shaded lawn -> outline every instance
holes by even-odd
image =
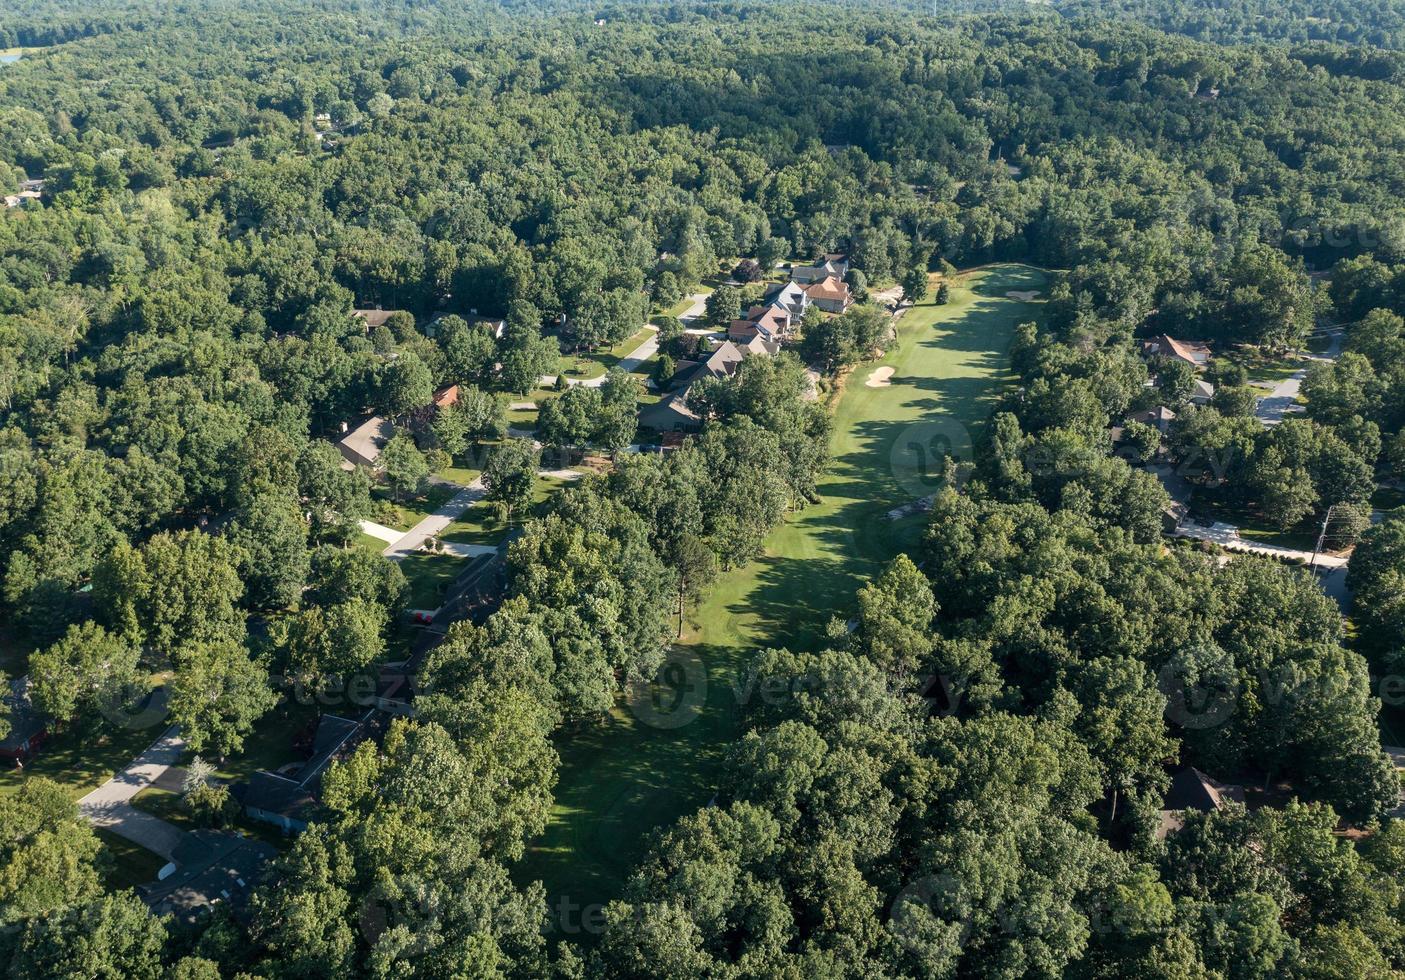
[[[0,672],[7,678],[23,677],[27,672],[29,657],[34,648],[33,644],[21,638],[14,629],[8,626],[0,626]]]
[[[412,554],[401,560],[399,564],[409,584],[407,608],[433,610],[440,606],[447,586],[463,571],[463,559],[448,555]]]
[[[398,531],[408,532],[424,518],[432,515],[459,492],[459,488],[438,484],[429,484],[425,492],[418,497],[396,500],[393,491],[386,486],[372,488],[373,507],[369,519],[374,522]]]
[[[1235,351],[1229,356],[1232,361],[1244,367],[1250,383],[1259,382],[1276,384],[1290,377],[1309,363],[1293,355],[1268,355],[1255,350]]]
[[[134,807],[166,821],[182,831],[190,832],[202,829],[184,805],[179,793],[153,786],[149,786],[136,794],[131,801]],[[221,829],[237,831],[264,841],[275,847],[282,849],[290,846],[293,838],[270,825],[248,818],[241,811],[237,819]]]
[[[1215,491],[1204,487],[1196,487],[1190,501],[1190,511],[1193,517],[1205,516],[1221,522],[1236,525],[1241,538],[1256,543],[1311,551],[1315,546],[1318,530],[1309,522],[1285,531],[1270,523],[1260,514],[1237,501],[1226,499]]]
[[[167,863],[164,858],[105,829],[95,828],[95,833],[101,842],[108,861],[105,877],[107,888],[117,890],[136,887],[155,880],[160,870]]]
[[[879,363],[861,365],[850,377],[835,410],[831,465],[819,484],[822,501],[800,512],[768,537],[763,558],[723,576],[673,655],[684,695],[698,698],[701,714],[683,726],[665,730],[641,723],[630,709],[619,706],[601,728],[560,740],[562,767],[550,823],[518,871],[521,880],[543,879],[552,902],[564,897],[582,906],[617,897],[624,877],[643,852],[648,832],[706,804],[716,790],[718,765],[740,730],[745,666],[755,649],[767,645],[814,648],[832,614],[847,616],[859,584],[919,538],[925,522],[921,515],[890,522],[887,511],[933,492],[945,439],[967,458],[977,430],[1009,378],[1007,352],[1017,324],[1039,317],[1040,305],[1005,298],[1005,291],[1046,289],[1046,274],[1026,266],[1000,265],[977,271],[953,283],[951,302],[939,308],[929,301],[907,312],[899,322],[899,341]],[[868,388],[864,383],[878,366],[895,369],[890,387]]]
[[[1378,486],[1370,500],[1371,506],[1376,509],[1383,510],[1392,510],[1399,507],[1405,506],[1405,491],[1390,486]]]
[[[654,331],[642,327],[640,330],[609,348],[591,352],[582,351],[578,354],[563,353],[558,361],[557,372],[571,378],[587,380],[602,376],[646,342]]]
[[[356,546],[377,555],[382,554],[389,543],[371,535],[362,532],[358,532],[355,542]]]
[[[94,731],[89,727],[72,725],[56,733],[52,732],[36,756],[24,764],[24,769],[9,767],[0,772],[0,795],[21,791],[28,778],[42,776],[61,784],[72,799],[77,800],[105,782],[157,739],[168,725],[158,716],[156,722],[145,728],[118,728],[104,723]]]

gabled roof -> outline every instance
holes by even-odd
[[[373,416],[349,432],[339,441],[339,445],[352,452],[362,459],[373,461],[378,458],[382,448],[395,434],[395,427],[390,421],[378,416]]]
[[[1201,366],[1208,362],[1211,356],[1211,348],[1202,342],[1177,340],[1163,333],[1144,342],[1143,349],[1150,353],[1178,359],[1196,366]]]
[[[385,324],[392,314],[400,311],[392,310],[370,309],[353,309],[352,315],[363,320],[369,328],[374,328]]]
[[[703,371],[715,377],[729,377],[735,372],[737,367],[744,359],[745,355],[739,347],[730,341],[726,341],[715,350],[703,363]]]
[[[1163,809],[1176,811],[1192,809],[1207,813],[1218,809],[1229,801],[1242,803],[1244,799],[1243,788],[1220,783],[1193,767],[1188,767],[1175,774],[1163,804]]]
[[[829,276],[824,279],[814,283],[804,289],[806,293],[812,300],[829,300],[848,301],[850,297],[850,290],[848,285],[834,276]]]

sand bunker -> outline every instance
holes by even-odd
[[[890,386],[890,380],[896,370],[891,367],[880,367],[872,372],[865,385],[871,388],[877,388]]]
[[[1014,290],[1005,292],[1006,297],[1024,302],[1030,302],[1042,295],[1040,290],[1029,290],[1023,291]]]

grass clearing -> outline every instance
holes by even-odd
[[[441,604],[447,587],[463,570],[463,559],[453,556],[416,553],[406,556],[399,564],[409,584],[407,606],[411,609],[436,610]]]
[[[617,896],[624,876],[640,857],[649,832],[706,803],[714,793],[718,763],[740,729],[741,672],[752,651],[767,644],[813,647],[831,616],[852,609],[859,584],[916,541],[925,522],[921,516],[890,522],[887,511],[930,493],[940,465],[939,444],[945,436],[962,452],[1009,379],[1007,351],[1017,324],[1039,317],[1040,305],[1008,299],[1006,291],[1046,289],[1046,274],[1026,266],[997,264],[958,278],[948,305],[920,304],[899,320],[898,341],[881,361],[860,366],[849,379],[836,404],[831,466],[820,483],[821,502],[797,514],[768,538],[763,558],[724,576],[697,615],[676,654],[687,680],[679,688],[701,699],[701,713],[691,723],[670,730],[644,726],[626,708],[618,708],[602,727],[561,741],[562,768],[550,824],[519,870],[521,880],[543,879],[552,900],[567,898],[584,906]],[[869,389],[862,382],[876,367],[894,368],[890,386]]]
[[[105,880],[108,889],[119,889],[133,888],[155,880],[160,870],[167,862],[164,858],[105,829],[96,828],[95,833],[101,842],[108,859]]]
[[[81,724],[69,726],[51,734],[34,757],[26,762],[23,768],[7,768],[0,772],[0,795],[20,792],[30,777],[45,777],[62,785],[72,799],[77,800],[104,783],[156,740],[166,728],[159,716],[153,726],[140,728],[120,728],[104,723],[91,728]]]

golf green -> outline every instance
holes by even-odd
[[[551,822],[519,870],[522,881],[544,880],[560,927],[569,933],[590,932],[591,908],[618,895],[623,878],[642,855],[648,832],[708,802],[715,792],[717,765],[739,733],[742,702],[749,696],[742,674],[752,651],[767,645],[814,648],[831,617],[851,615],[856,588],[919,537],[925,519],[918,513],[892,520],[890,512],[932,493],[944,451],[968,459],[978,428],[1009,379],[1007,353],[1016,325],[1039,316],[1040,304],[1025,297],[1046,288],[1046,273],[1028,266],[1001,264],[964,273],[953,283],[948,304],[937,306],[929,299],[899,318],[897,341],[882,360],[861,365],[851,373],[835,406],[830,465],[819,483],[820,502],[795,514],[768,538],[764,557],[723,577],[695,617],[697,625],[675,649],[658,685],[627,700],[602,727],[561,739],[562,765]]]

